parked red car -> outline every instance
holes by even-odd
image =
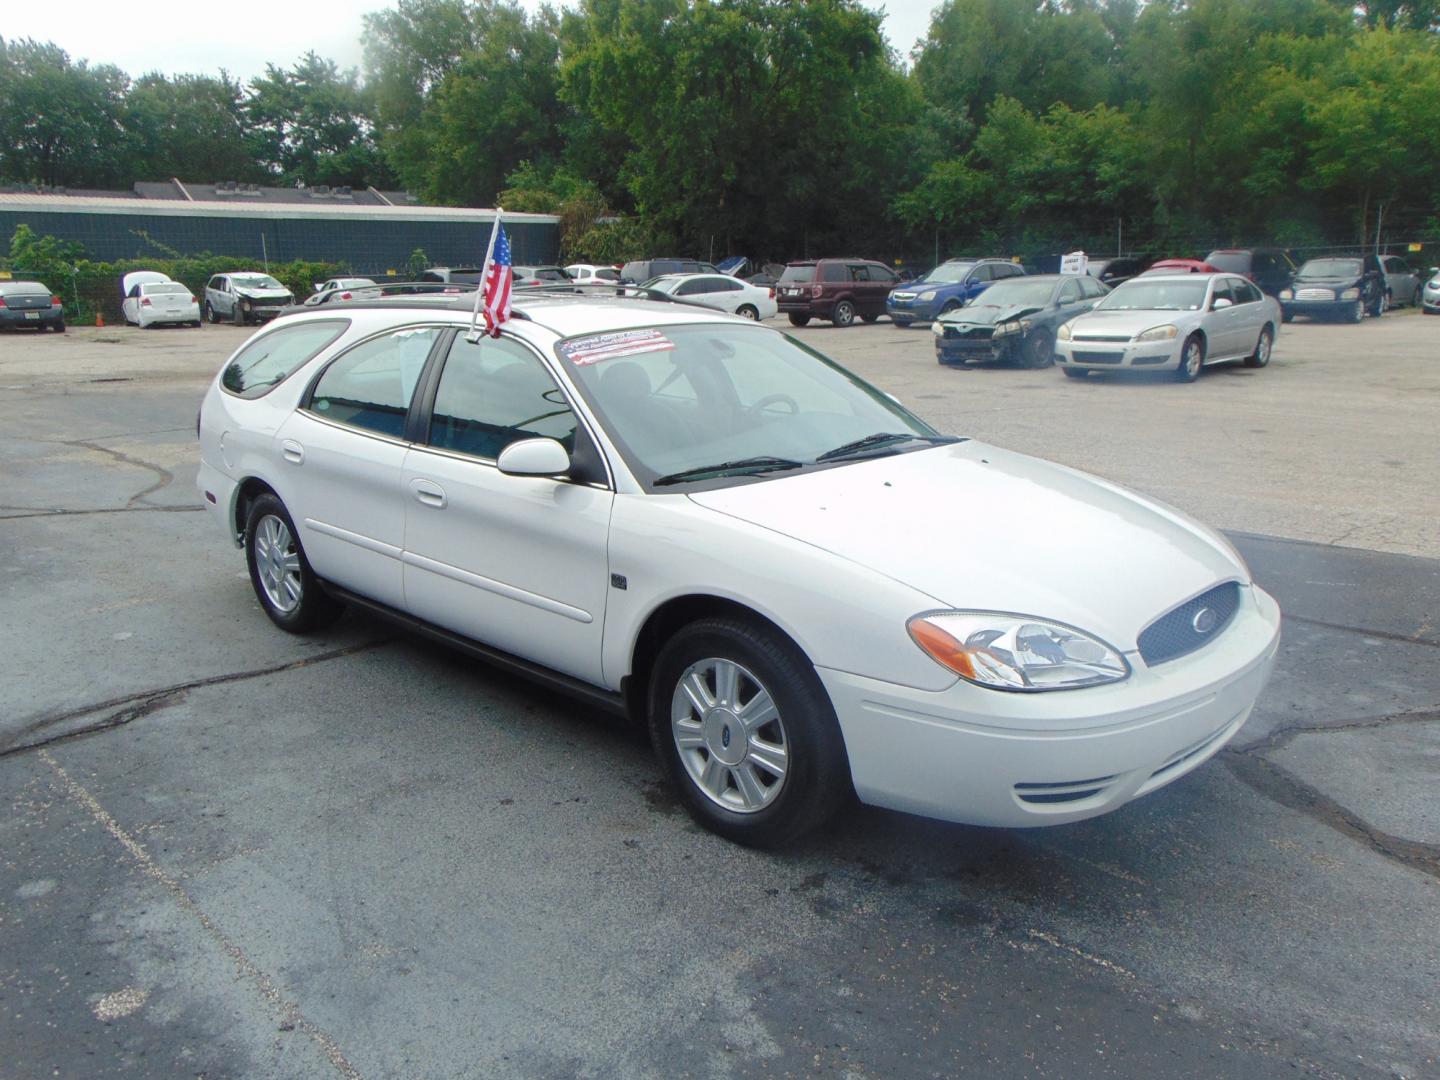
[[[1157,261],[1153,264],[1139,276],[1164,273],[1168,274],[1185,273],[1220,273],[1219,268],[1201,260],[1185,258],[1174,258]]]
[[[804,326],[813,318],[830,320],[837,327],[849,327],[857,316],[868,323],[873,323],[885,312],[887,295],[900,282],[896,274],[882,263],[860,258],[827,258],[788,263],[776,287],[776,295],[779,311],[787,315],[792,325]]]

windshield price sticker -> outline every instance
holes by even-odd
[[[668,351],[674,349],[674,343],[656,329],[645,329],[588,336],[562,343],[559,347],[563,356],[577,366],[586,366],[610,359],[647,353]]]

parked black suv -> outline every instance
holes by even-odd
[[[640,284],[663,275],[686,273],[703,273],[714,274],[719,273],[715,266],[708,262],[676,257],[663,257],[641,260],[636,260],[625,263],[620,272],[620,281],[626,284]]]
[[[1257,285],[1268,295],[1278,297],[1281,291],[1292,286],[1297,267],[1289,252],[1278,248],[1255,248],[1251,249],[1217,249],[1205,257],[1204,261],[1221,271],[1243,275]]]

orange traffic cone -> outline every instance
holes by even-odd
[[[103,314],[97,308],[95,323],[95,327],[104,327],[105,323],[103,318]]]

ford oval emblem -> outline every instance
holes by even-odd
[[[1199,610],[1192,619],[1192,626],[1196,633],[1202,635],[1207,634],[1214,630],[1219,620],[1217,613],[1211,608],[1206,607]]]

